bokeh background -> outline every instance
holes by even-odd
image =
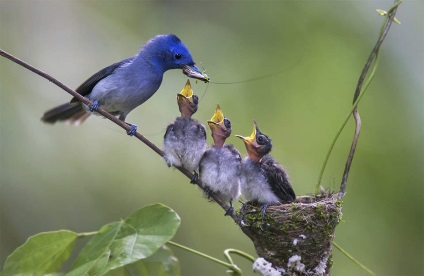
[[[273,156],[288,168],[295,191],[300,195],[313,192],[321,165],[330,143],[351,105],[352,97],[359,75],[376,39],[383,18],[377,15],[376,9],[389,9],[393,1],[72,1],[0,0],[0,47],[46,72],[73,88],[103,67],[135,54],[143,43],[158,33],[176,33],[188,46],[195,60],[216,83],[244,82],[231,84],[193,83],[195,93],[202,98],[196,118],[205,123],[212,115],[217,103],[221,104],[225,115],[232,120],[234,134],[251,134],[253,118],[274,141]],[[45,125],[39,120],[46,109],[70,100],[70,96],[44,79],[0,57],[0,136],[1,230],[0,261],[1,267],[7,256],[30,236],[40,232],[67,229],[75,231],[95,231],[105,224],[123,218],[142,206],[159,202],[170,206],[182,217],[182,224],[174,241],[220,258],[225,248],[236,248],[255,255],[252,244],[217,205],[206,201],[198,190],[176,170],[168,168],[160,157],[110,122],[99,117],[91,118],[81,126]],[[403,1],[396,16],[403,24],[393,26],[382,48],[380,64],[376,76],[360,106],[363,126],[344,201],[344,219],[337,228],[335,240],[349,252],[379,275],[423,275],[423,191],[424,147],[423,46],[424,4],[418,1]],[[187,78],[178,70],[166,72],[161,89],[150,100],[127,117],[128,121],[139,125],[139,130],[160,146],[166,125],[179,115],[175,97],[185,84]],[[351,120],[334,150],[322,182],[327,189],[338,189],[353,131]],[[175,248],[174,252],[180,260],[183,275],[225,275],[225,268]],[[335,249],[333,275],[365,275],[361,269]],[[253,274],[249,262],[235,258],[247,276]],[[245,154],[244,146],[236,137],[228,139]],[[248,81],[262,76],[269,77]]]

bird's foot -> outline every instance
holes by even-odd
[[[210,200],[213,193],[213,191],[207,186],[205,186],[204,189],[205,194],[208,200]]]
[[[128,125],[132,128],[131,129],[127,131],[127,133],[129,136],[133,136],[137,131],[137,125],[128,123],[126,124]]]
[[[235,209],[231,206],[226,210],[226,214],[225,212],[224,216],[228,216],[233,214],[234,210]]]
[[[199,178],[199,176],[197,172],[195,170],[193,173],[193,176],[190,181],[191,184],[197,184],[197,182]]]
[[[242,216],[242,220],[244,219],[245,215],[252,214],[254,214],[258,212],[256,211],[248,211],[247,206],[250,205],[251,202],[247,202],[243,203],[244,202],[238,201],[243,204],[242,205],[240,209],[240,213]]]
[[[93,104],[89,109],[90,112],[94,112],[95,111],[99,108],[99,104],[97,100],[93,102]]]
[[[242,205],[240,209],[241,212],[245,212],[246,209],[250,202],[248,201],[243,203],[242,201],[239,201]],[[253,212],[248,212],[251,213]]]
[[[230,205],[228,209],[227,209],[225,214],[223,215],[225,216],[232,215],[234,211],[234,209],[232,205],[232,200],[230,200]]]
[[[266,215],[267,208],[268,208],[270,204],[265,203],[265,205],[264,203],[261,207],[262,220],[262,224],[264,224],[264,219]]]

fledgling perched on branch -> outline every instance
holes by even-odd
[[[164,144],[163,148],[164,154],[164,158],[168,166],[182,167],[186,169],[195,172],[191,183],[196,183],[198,177],[197,170],[200,160],[207,147],[206,138],[206,131],[204,126],[200,122],[190,117],[197,111],[198,105],[198,97],[193,93],[189,79],[182,91],[177,96],[177,100],[181,116],[175,119],[173,123],[169,124],[164,135]]]
[[[175,34],[168,34],[164,35],[158,35],[148,41],[135,56],[129,58],[113,64],[99,71],[88,79],[76,89],[76,92],[87,98],[94,103],[94,107],[90,109],[85,105],[74,98],[69,102],[47,111],[42,118],[42,121],[53,124],[58,121],[67,121],[73,124],[77,125],[85,121],[96,108],[101,108],[116,116],[119,116],[119,120],[125,121],[127,115],[134,109],[145,102],[157,91],[161,84],[163,75],[167,70],[174,69],[182,69],[187,76],[208,82],[209,80],[199,69],[195,64],[188,49],[180,39]],[[127,133],[132,136],[136,131],[136,125],[129,124],[133,128]]]
[[[268,154],[272,148],[271,139],[260,131],[255,121],[252,134],[248,137],[237,135],[236,136],[242,139],[245,144],[248,154],[242,161],[242,171],[241,192],[245,199],[262,205],[262,214],[265,215],[268,205],[276,205],[293,202],[296,198],[296,196],[289,181],[289,178],[285,170],[272,156]]]
[[[204,154],[199,165],[199,173],[201,182],[204,186],[207,195],[215,194],[225,202],[229,202],[230,206],[225,214],[227,215],[233,212],[232,202],[238,198],[240,194],[241,160],[241,156],[238,150],[232,145],[228,144],[224,144],[226,139],[231,135],[231,123],[229,119],[224,117],[224,116],[219,105],[217,105],[216,111],[208,124],[211,130],[214,143]]]

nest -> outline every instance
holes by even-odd
[[[285,275],[329,275],[332,263],[331,254],[335,228],[340,221],[342,216],[342,203],[334,194],[324,194],[317,196],[299,196],[294,203],[271,206],[267,209],[266,216],[262,218],[260,206],[255,206],[247,204],[240,211],[241,222],[240,226],[243,231],[253,242],[259,256],[272,263],[274,268],[278,268]]]

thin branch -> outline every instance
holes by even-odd
[[[338,194],[338,198],[341,199],[343,198],[345,193],[348,177],[350,170],[350,169],[356,149],[360,133],[361,127],[361,121],[360,117],[357,106],[353,111],[353,115],[355,120],[355,131],[354,136],[349,154],[346,162],[341,184],[340,189]]]
[[[376,43],[365,65],[358,81],[358,83],[354,94],[353,103],[357,100],[361,91],[362,86],[364,82],[369,69],[372,63],[375,59],[377,55],[381,45],[385,39],[392,24],[395,17],[397,11],[397,7],[401,4],[401,0],[395,0],[394,2],[394,6],[389,10],[388,15],[387,17],[386,15],[386,21],[382,28],[380,32],[379,38]]]
[[[364,90],[362,90],[362,86],[364,82],[369,69],[372,63],[378,59],[379,50],[388,33],[396,14],[397,8],[401,2],[400,0],[395,0],[394,5],[389,11],[386,17],[386,21],[381,30],[379,38],[374,47],[370,55],[359,79],[356,90],[354,94],[353,103],[359,102],[361,93],[362,95],[367,88],[367,84]],[[349,154],[346,162],[341,184],[338,196],[340,200],[344,197],[349,173],[356,149],[360,133],[361,127],[361,121],[357,105],[353,111],[353,115],[355,120],[355,129],[354,136]],[[374,70],[378,64],[376,62]]]
[[[355,110],[357,112],[357,107],[365,91],[369,85],[376,71],[379,49],[385,38],[389,30],[397,9],[401,2],[400,0],[395,0],[395,4],[389,11],[385,21],[382,25],[378,39],[363,69],[357,84],[354,95],[354,99],[352,108],[345,119],[333,140],[327,153],[321,168],[315,190],[316,195],[319,192],[323,175],[331,153],[342,131]],[[360,122],[356,121],[355,135],[346,163],[341,185],[339,192],[339,199],[343,198],[350,169],[358,140],[360,131]],[[369,69],[374,61],[375,64],[369,78],[365,82]],[[359,119],[359,113],[357,115]]]
[[[53,83],[85,104],[91,108],[94,104],[89,100],[78,93],[72,89],[68,87],[53,77],[47,74],[31,65],[30,65],[1,49],[0,50],[0,55],[12,61],[29,70]],[[103,109],[99,108],[95,111],[100,114],[125,130],[128,131],[132,128],[129,125],[122,121]],[[142,142],[159,155],[163,157],[163,151],[153,143],[144,136],[138,132],[133,135]],[[216,202],[226,211],[228,210],[229,206],[219,198],[214,195],[211,195],[212,199]],[[179,171],[190,179],[192,179],[193,175],[190,171],[180,167],[176,167]],[[230,215],[236,223],[239,224],[240,220],[234,212]],[[199,187],[203,190],[203,185],[198,181]]]
[[[167,243],[174,246],[192,253],[212,261],[224,266],[232,270],[235,274],[236,275],[242,275],[242,272],[233,262],[227,263],[211,256],[203,253],[199,251],[193,249],[174,242],[172,241],[168,241]]]
[[[376,274],[364,265],[357,260],[346,251],[339,245],[335,242],[333,240],[332,244],[343,254],[349,259],[359,266],[360,267],[371,275],[375,276]]]

